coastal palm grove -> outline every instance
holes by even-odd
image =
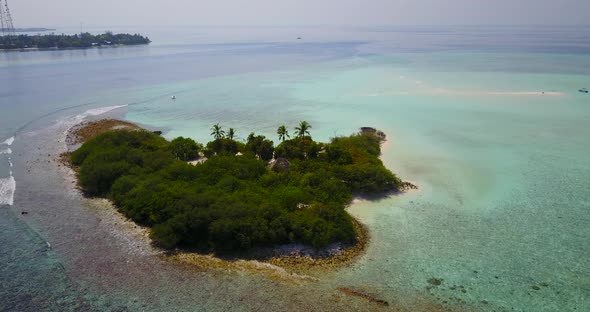
[[[138,223],[151,227],[151,236],[154,242],[164,248],[186,248],[223,253],[250,250],[257,247],[274,246],[290,243],[300,243],[320,248],[334,242],[354,243],[356,235],[352,220],[344,208],[356,194],[380,194],[397,190],[402,182],[383,165],[380,159],[380,137],[370,133],[333,138],[329,143],[315,142],[310,135],[311,125],[303,120],[291,135],[284,124],[277,129],[278,145],[264,136],[250,133],[244,143],[236,140],[238,131],[230,127],[227,131],[218,124],[211,126],[212,141],[203,146],[189,138],[179,137],[169,142],[158,135],[144,130],[114,130],[90,139],[71,155],[71,162],[77,168],[80,186],[87,195],[110,198],[123,214]],[[194,165],[187,161],[202,159]]]
[[[31,48],[46,49],[55,48],[59,49],[72,48],[87,48],[95,46],[128,45],[148,44],[151,42],[148,38],[138,34],[113,34],[112,31],[97,35],[93,35],[89,33],[83,33],[71,35],[60,34],[60,35],[53,34],[41,35],[29,35],[25,34],[10,36],[0,36],[0,50],[7,49],[22,49]]]

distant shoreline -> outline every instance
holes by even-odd
[[[52,33],[46,34],[40,34],[32,35],[24,34],[0,36],[0,50],[9,51],[27,51],[85,49],[96,47],[103,47],[105,46],[112,47],[132,45],[146,45],[152,42],[150,39],[139,34],[135,34],[123,33],[115,34],[111,32],[106,32],[102,34],[94,35],[87,32],[70,35]]]
[[[17,32],[35,32],[39,31],[40,32],[50,31],[54,31],[57,29],[49,28],[15,28],[14,31]]]
[[[60,48],[56,47],[48,48],[24,48],[4,49],[0,48],[0,52],[3,51],[20,51],[24,52],[31,51],[53,51],[76,50],[87,50],[91,49],[112,48],[117,48],[131,46],[145,45],[143,44],[117,44],[115,45],[102,46],[80,47],[70,47]]]

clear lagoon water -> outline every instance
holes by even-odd
[[[351,287],[389,301],[396,308],[409,311],[428,310],[435,306],[461,311],[590,311],[590,128],[590,96],[577,90],[590,87],[590,27],[532,27],[484,26],[478,27],[266,28],[163,28],[113,29],[147,34],[154,42],[149,46],[79,50],[0,53],[0,227],[0,257],[1,261],[0,310],[17,311],[60,310],[140,311],[145,310],[373,310],[381,307],[338,293],[337,287]],[[281,123],[294,127],[301,119],[310,122],[316,140],[354,133],[360,126],[373,126],[387,132],[383,161],[402,178],[419,184],[420,191],[376,201],[357,201],[348,210],[370,230],[371,242],[367,251],[354,265],[318,277],[320,281],[299,283],[278,282],[261,274],[198,272],[129,248],[129,239],[112,234],[98,211],[76,193],[54,159],[63,145],[62,132],[79,119],[108,111],[128,120],[165,130],[165,137],[188,136],[202,142],[208,141],[211,124],[237,128],[239,140],[254,131],[275,139],[275,130]],[[439,278],[443,284],[433,287],[427,280]]]

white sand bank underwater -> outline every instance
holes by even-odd
[[[474,96],[562,96],[565,94],[561,92],[552,91],[548,92],[542,91],[474,91],[462,90],[440,89],[431,89],[431,90],[411,92],[405,91],[389,91],[378,93],[361,94],[361,96],[367,96],[371,97],[382,96],[405,95],[419,94],[424,95],[451,95]]]
[[[462,90],[440,89],[435,89],[428,93],[439,95],[446,95],[444,94],[453,95],[480,95],[503,96],[561,96],[565,94],[553,91],[549,92],[539,91],[468,91]]]

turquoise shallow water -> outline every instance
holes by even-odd
[[[590,85],[590,55],[585,33],[571,28],[552,30],[508,29],[503,27],[467,29],[357,29],[331,30],[297,45],[276,34],[294,35],[293,29],[255,31],[258,39],[230,36],[235,44],[207,44],[213,34],[202,37],[185,30],[176,42],[126,50],[52,52],[37,60],[34,54],[0,54],[0,110],[0,142],[16,134],[10,154],[0,154],[0,178],[15,177],[14,205],[2,207],[2,260],[12,264],[0,272],[2,279],[13,281],[0,287],[3,304],[0,309],[21,310],[188,310],[378,309],[357,298],[345,298],[334,289],[347,286],[372,294],[408,311],[423,310],[424,302],[471,311],[589,311],[590,279],[590,179],[590,128],[590,97],[576,91]],[[351,205],[350,212],[368,226],[372,239],[366,254],[353,266],[319,276],[319,283],[283,284],[257,274],[192,272],[125,249],[126,240],[100,227],[105,221],[78,196],[64,190],[69,185],[46,152],[55,154],[62,125],[88,109],[115,105],[127,105],[116,112],[131,121],[166,130],[165,137],[188,136],[202,142],[208,141],[211,124],[236,128],[240,140],[253,130],[276,140],[275,128],[284,123],[292,128],[302,119],[312,123],[312,135],[317,141],[352,133],[362,126],[375,126],[388,134],[382,160],[398,175],[419,185],[419,191],[374,202],[362,201]],[[432,277],[443,280],[439,287],[427,283]],[[178,44],[189,37],[194,44]]]
[[[421,82],[414,87],[398,80],[396,67],[384,71],[378,64],[378,69],[346,72],[325,85],[314,83],[298,92],[296,96],[327,102],[332,94],[351,89],[384,93],[367,102],[367,111],[379,113],[373,123],[392,134],[392,142],[385,155],[385,161],[405,178],[415,181],[423,188],[421,193],[370,204],[352,207],[352,212],[370,221],[375,239],[360,272],[349,274],[350,281],[361,281],[378,286],[385,293],[408,286],[421,289],[429,277],[443,278],[443,285],[428,291],[439,300],[453,302],[459,298],[473,304],[485,301],[506,309],[533,310],[563,310],[584,309],[588,288],[588,250],[585,242],[589,237],[587,220],[583,217],[587,212],[589,160],[587,139],[588,99],[572,91],[570,86],[584,81],[584,76],[574,76],[492,72],[400,72],[405,78]],[[463,90],[524,92],[549,89],[564,92],[561,96],[429,94],[432,88]],[[337,100],[354,105],[359,100],[350,96]],[[408,91],[408,95],[385,95],[390,91]],[[538,291],[530,288],[541,283],[549,284]],[[375,87],[375,79],[386,86]],[[464,285],[465,294],[458,287]]]
[[[421,190],[416,193],[352,206],[350,211],[368,225],[374,238],[367,254],[353,269],[333,274],[334,283],[364,284],[388,298],[413,290],[426,293],[440,302],[451,303],[463,302],[483,308],[490,305],[503,309],[547,311],[585,309],[589,276],[588,226],[590,155],[588,120],[590,113],[588,96],[577,93],[575,86],[584,84],[588,76],[557,73],[534,73],[491,71],[459,71],[462,62],[488,61],[489,55],[462,54],[449,71],[430,72],[403,64],[403,56],[387,58],[356,58],[286,71],[216,78],[161,88],[179,88],[178,100],[161,99],[131,108],[127,116],[130,120],[172,129],[166,136],[186,135],[204,141],[208,139],[208,126],[218,122],[227,127],[236,127],[243,138],[250,129],[274,137],[274,129],[281,124],[295,125],[299,119],[312,122],[314,137],[324,140],[332,136],[352,133],[360,126],[369,125],[384,129],[389,136],[384,155],[385,163],[404,178],[417,182]],[[428,278],[443,278],[441,286],[426,291]],[[427,56],[434,62],[448,61],[449,54]]]

